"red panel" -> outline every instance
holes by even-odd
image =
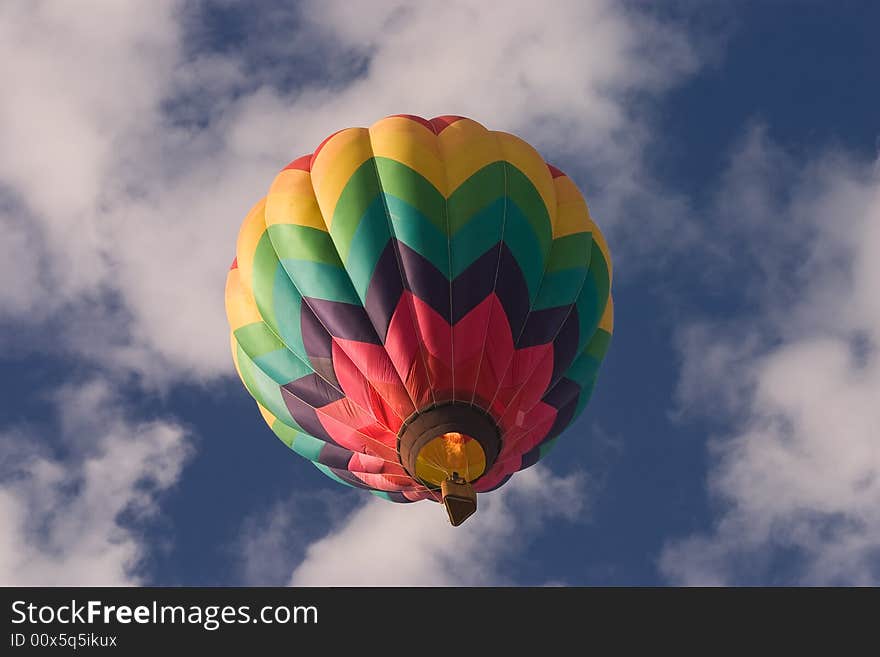
[[[487,405],[493,398],[501,383],[500,379],[508,365],[514,357],[514,342],[506,314],[495,293],[489,297],[492,305],[492,311],[486,331],[485,347],[483,347],[482,361],[480,367],[479,376],[476,382],[476,399]]]
[[[404,292],[412,304],[414,319],[424,347],[424,354],[433,388],[435,400],[440,401],[452,398],[452,353],[451,330],[447,321],[429,305],[409,292]]]
[[[546,163],[548,168],[551,173],[553,178],[561,177],[567,175],[556,167],[551,164]]]
[[[450,125],[467,117],[452,115],[445,115],[436,117],[430,120],[430,123],[433,127],[435,133],[439,135],[442,131]]]
[[[478,402],[488,402],[488,398],[484,400],[483,395],[490,387],[494,393],[496,386],[487,380],[492,378],[490,371],[484,378],[482,366],[485,359],[484,350],[492,348],[504,349],[506,344],[512,350],[512,338],[502,310],[495,295],[491,294],[463,317],[453,328],[453,349],[455,365],[455,399],[469,400],[474,399]],[[496,348],[491,341],[494,333],[502,335]],[[491,321],[495,326],[494,330],[489,326]],[[505,329],[507,334],[506,340],[504,336]]]
[[[502,450],[499,458],[503,460],[514,455],[522,455],[541,443],[552,427],[557,415],[556,409],[548,404],[541,402],[521,417],[519,413],[513,419],[513,423],[504,433]]]
[[[371,387],[370,396],[381,399],[373,399],[373,404],[379,404],[381,408],[375,406],[371,407],[378,417],[395,417],[394,424],[387,425],[396,431],[404,419],[416,411],[410,397],[388,356],[383,346],[356,341],[333,338],[334,360],[337,346],[350,358],[363,377],[367,379]]]
[[[340,385],[342,392],[358,406],[367,412],[371,410],[371,399],[369,391],[370,387],[369,382],[340,346],[333,340],[332,345],[332,358],[335,374]]]
[[[439,502],[439,498],[438,494],[430,491],[414,491],[410,490],[408,491],[402,491],[402,494],[408,499],[412,501],[419,501],[427,499],[431,499]]]
[[[387,331],[385,342],[386,351],[415,404],[419,408],[426,405],[432,401],[430,377],[426,369],[426,357],[418,335],[415,330],[413,315],[410,305],[409,293],[405,292],[401,297],[392,315]]]
[[[491,409],[496,416],[502,418],[502,428],[506,428],[506,423],[512,422],[511,416],[519,409],[527,410],[540,400],[547,388],[552,376],[552,344],[546,344],[517,350],[506,372],[499,388]]]
[[[405,491],[412,488],[416,483],[408,476],[400,476],[381,474],[371,474],[358,472],[351,474],[374,489],[386,491]]]
[[[422,117],[414,115],[408,114],[396,114],[391,116],[387,118],[395,117],[406,118],[418,123],[422,125],[434,133],[434,128],[430,122]]]
[[[399,477],[408,477],[402,465],[399,463],[382,459],[378,457],[355,452],[350,459],[348,469],[353,472],[362,472],[374,474],[386,474],[395,475]]]
[[[494,487],[503,480],[506,474],[498,460],[489,471],[482,476],[474,484],[474,490],[477,492],[484,492]]]
[[[299,170],[310,171],[311,167],[311,163],[312,155],[308,154],[299,157],[288,164],[281,170],[295,169]]]
[[[344,130],[338,130],[330,135],[321,142],[312,155],[310,161],[310,167],[314,160],[327,142],[331,139],[336,135]]]

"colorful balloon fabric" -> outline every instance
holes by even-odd
[[[400,114],[379,121],[369,128],[348,128],[330,136],[313,152],[286,165],[243,222],[225,291],[235,367],[269,426],[284,443],[332,479],[399,503],[440,498],[439,483],[453,473],[471,482],[476,492],[490,491],[542,458],[587,403],[612,333],[611,263],[607,246],[575,184],[521,139],[456,115],[430,119]]]

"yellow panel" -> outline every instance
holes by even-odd
[[[228,272],[225,295],[225,303],[227,316],[230,327],[234,331],[245,325],[261,321],[262,319],[253,297],[251,290],[243,285],[241,279],[241,270],[239,266]]]
[[[555,187],[552,176],[543,157],[529,144],[516,136],[502,132],[493,132],[500,144],[505,159],[525,175],[532,183],[538,191],[543,200],[550,218],[551,232],[555,224],[557,212],[556,207],[557,203]]]
[[[238,237],[236,251],[236,256],[241,279],[241,284],[250,289],[252,288],[252,272],[255,253],[259,241],[266,228],[265,221],[265,198],[255,204],[246,217],[241,227]]]
[[[579,232],[590,232],[594,242],[603,254],[609,273],[609,284],[612,278],[612,263],[608,246],[604,236],[591,217],[585,200],[573,181],[566,176],[561,176],[554,179],[559,200],[558,217],[554,230],[554,239]]]
[[[333,215],[336,205],[345,186],[355,171],[372,156],[369,132],[366,128],[350,128],[341,131],[330,138],[323,146],[312,162],[311,173],[312,185],[327,228],[331,227]]]
[[[593,227],[587,204],[574,182],[567,176],[562,175],[554,179],[554,184],[558,203],[557,208],[557,216],[554,226],[553,239],[576,233],[590,231]]]
[[[598,227],[591,221],[592,226],[591,228],[593,240],[599,248],[603,255],[608,269],[609,281],[609,287],[611,283],[613,271],[609,248],[605,239]]]
[[[612,263],[608,246],[603,234],[593,220],[589,212],[585,199],[572,180],[564,175],[554,179],[559,200],[559,215],[554,232],[554,238],[560,237],[579,232],[591,232],[593,240],[603,254],[609,273],[609,283],[612,276]]]
[[[234,366],[239,377],[243,381],[240,369],[238,357],[238,350],[239,346],[237,342],[233,333],[230,333],[230,340]]]
[[[413,169],[429,181],[441,194],[446,195],[446,171],[437,138],[434,133],[423,125],[410,119],[401,117],[389,117],[375,123],[369,130],[373,153],[377,157],[386,157],[397,161]]]
[[[438,436],[427,443],[419,452],[416,463],[416,476],[424,481],[437,485],[451,476],[454,471],[469,481],[473,481],[483,474],[486,467],[485,454],[479,442],[461,433],[453,432]]]
[[[257,405],[262,416],[265,421],[271,430],[277,418],[270,411],[263,406],[257,402]]]
[[[607,303],[599,324],[598,328],[607,331],[609,334],[613,332],[613,300],[610,294]]]
[[[313,190],[310,172],[297,169],[287,169],[281,171],[274,180],[267,195],[266,202],[265,219],[267,225],[280,224],[291,224],[305,226],[326,231],[327,229]]]
[[[444,129],[436,139],[446,167],[447,195],[452,195],[457,188],[477,171],[491,163],[502,159],[503,155],[495,135],[480,124],[469,119],[462,119],[456,121]]]

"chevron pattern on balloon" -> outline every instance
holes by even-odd
[[[451,402],[469,404],[489,414],[500,430],[501,448],[496,460],[472,482],[477,493],[492,490],[544,456],[558,437],[586,406],[612,333],[611,263],[607,246],[575,184],[522,140],[461,117],[422,118],[401,114],[383,119],[369,128],[352,128],[330,135],[313,154],[296,159],[283,169],[243,222],[225,291],[233,355],[238,373],[270,427],[282,441],[332,479],[401,503],[440,497],[436,487],[411,475],[400,461],[397,436],[406,421],[424,409]]]

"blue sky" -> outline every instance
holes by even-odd
[[[880,10],[875,3],[617,3],[600,1],[515,4],[378,2],[356,9],[346,3],[168,2],[153,3],[11,3],[0,10],[0,78],[8,92],[0,101],[0,161],[2,400],[0,407],[0,584],[603,584],[876,584],[880,581],[880,363],[880,183],[877,178],[880,137]],[[460,529],[449,528],[436,504],[393,505],[336,486],[272,437],[233,372],[221,295],[239,223],[282,165],[337,129],[404,112],[426,115],[461,114],[524,137],[577,181],[608,238],[615,264],[615,335],[590,405],[547,459],[481,500],[481,512]]]

